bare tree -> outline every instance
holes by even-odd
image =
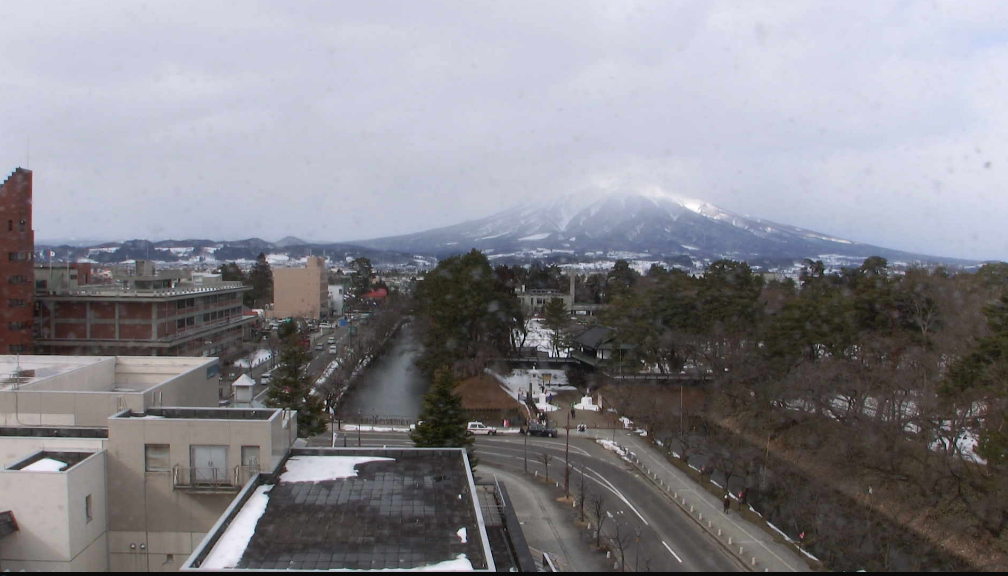
[[[584,465],[582,462],[581,476],[578,488],[578,502],[580,510],[580,519],[583,523],[584,521],[585,500],[589,497],[589,491],[586,482],[584,471]]]
[[[596,547],[600,547],[600,537],[602,528],[607,516],[607,512],[605,508],[606,499],[605,494],[600,491],[596,493],[589,494],[589,510],[596,523],[595,531]]]
[[[545,451],[540,454],[539,458],[540,462],[544,465],[545,475],[546,480],[549,481],[548,472],[549,468],[549,464],[553,457]]]
[[[613,536],[613,541],[619,555],[620,571],[626,571],[626,554],[634,538],[635,534],[625,523],[618,522],[614,522],[615,532]]]

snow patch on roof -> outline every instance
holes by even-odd
[[[291,456],[286,463],[286,470],[280,477],[280,482],[317,482],[338,479],[356,477],[358,472],[355,468],[358,464],[379,461],[390,461],[394,458],[378,457],[317,456]]]
[[[66,463],[50,458],[43,458],[21,469],[21,471],[28,471],[37,472],[41,471],[50,472],[57,472],[66,467]]]
[[[218,569],[235,568],[243,555],[254,534],[257,523],[267,508],[269,497],[265,492],[273,486],[263,485],[256,490],[230,523],[200,567],[204,569]]]

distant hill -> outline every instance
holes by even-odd
[[[49,252],[55,252],[51,259],[57,261],[87,261],[100,264],[124,263],[140,259],[148,259],[158,262],[184,264],[213,264],[232,261],[253,262],[261,252],[275,265],[284,265],[291,260],[297,260],[310,255],[326,256],[332,266],[340,266],[355,258],[364,257],[370,258],[373,264],[394,267],[431,267],[436,264],[436,260],[428,257],[343,243],[306,243],[294,237],[283,238],[284,243],[273,243],[257,238],[228,241],[201,239],[151,241],[139,239],[120,242],[106,242],[80,246],[67,244],[55,245],[40,243],[36,244],[36,261],[45,262],[50,260]]]

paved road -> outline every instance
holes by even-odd
[[[565,571],[590,572],[604,572],[612,569],[612,562],[606,560],[604,554],[593,551],[590,543],[585,541],[585,534],[570,521],[570,509],[556,501],[552,490],[521,473],[512,472],[483,463],[477,467],[477,475],[497,479],[506,486],[514,510],[522,526],[522,531],[530,547],[550,554]],[[540,562],[541,558],[534,554],[535,561]]]
[[[572,493],[576,495],[582,472],[591,493],[606,495],[605,507],[611,515],[602,524],[612,535],[617,523],[621,524],[623,533],[634,534],[635,530],[640,529],[639,557],[632,542],[628,545],[627,566],[633,568],[639,559],[641,569],[650,562],[650,571],[742,571],[742,567],[678,508],[670,504],[666,496],[611,452],[596,444],[593,439],[572,437],[570,447],[571,463],[575,470],[570,481]],[[492,466],[502,466],[522,470],[525,465],[525,438],[500,436],[484,437],[477,440],[476,451],[481,461]],[[549,465],[550,477],[562,482],[564,439],[530,438],[528,442],[528,470],[543,475],[545,470],[539,455],[546,453],[553,457]]]
[[[611,532],[618,521],[629,534],[639,527],[641,531],[639,557],[631,543],[626,557],[631,569],[638,559],[642,568],[649,562],[652,571],[741,571],[742,567],[680,510],[669,502],[661,492],[609,451],[596,444],[593,438],[572,437],[570,455],[575,471],[570,481],[572,494],[576,495],[582,470],[590,492],[605,494],[605,506],[611,515],[602,525]],[[525,465],[525,437],[517,435],[500,435],[492,437],[479,437],[476,442],[476,454],[481,459],[477,472],[484,469],[502,470],[520,477]],[[528,438],[528,470],[543,475],[545,469],[539,458],[543,452],[553,457],[549,465],[550,477],[562,481],[564,439]],[[412,444],[406,434],[394,432],[358,432],[338,432],[336,446],[358,446],[358,437],[362,446],[407,446]],[[551,551],[559,552],[564,561],[579,562],[569,550],[556,545]],[[327,446],[332,440],[328,437],[316,437],[309,442],[309,446]],[[549,529],[545,528],[546,540],[542,547],[550,546]]]

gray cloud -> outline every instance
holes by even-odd
[[[1008,128],[1005,79],[1008,72],[1008,10],[1001,1],[981,2],[559,2],[175,3],[30,2],[7,12],[0,42],[0,167],[25,164],[25,140],[31,135],[36,237],[298,237],[337,241],[406,233],[487,215],[514,203],[594,188],[628,190],[655,187],[709,201],[726,209],[893,248],[958,257],[1008,259],[1008,236],[1003,231],[1008,209],[1008,154],[1001,136]]]

